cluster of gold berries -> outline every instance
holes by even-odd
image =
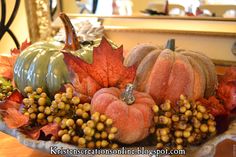
[[[30,120],[30,125],[33,126],[39,126],[44,125],[48,123],[47,118],[47,116],[51,115],[50,104],[51,104],[50,100],[45,92],[44,93],[42,88],[37,88],[34,92],[32,88],[33,87],[28,86],[26,87],[25,87],[24,91],[27,95],[27,97],[23,99],[23,102],[24,106],[22,109],[22,113],[25,115],[29,116]]]
[[[69,87],[66,88],[66,92],[60,93],[55,94],[52,102],[47,95],[42,88],[38,88],[34,92],[31,86],[27,86],[24,91],[27,95],[27,97],[23,99],[24,109],[23,107],[22,112],[30,118],[31,126],[35,126],[36,125],[40,126],[45,125],[48,123],[57,123],[60,127],[58,132],[58,136],[52,136],[51,140],[55,141],[55,140],[76,145],[82,148],[118,148],[118,144],[114,143],[115,135],[117,132],[117,128],[113,127],[113,121],[105,115],[101,114],[97,112],[91,115],[91,104],[87,103],[80,103],[80,98],[73,95],[73,89]]]
[[[85,118],[83,117],[83,113],[87,112],[82,110],[87,109],[90,107],[89,106],[88,104],[84,104],[84,106],[80,105],[76,111],[76,113],[77,117],[73,119],[68,119],[64,118],[61,123],[59,132],[58,133],[59,140],[65,143],[71,143],[81,148],[91,148],[89,149],[98,148],[110,148],[114,149],[119,147],[118,146],[115,142],[114,144],[115,134],[117,133],[117,129],[116,127],[112,127],[113,121],[105,115],[97,112]],[[56,139],[56,137],[52,137],[52,141]]]
[[[156,146],[158,149],[167,148],[172,148],[181,149],[189,145],[196,145],[201,143],[205,140],[210,136],[214,135],[216,132],[216,123],[214,120],[214,116],[209,113],[208,112],[205,107],[198,102],[191,101],[187,100],[186,96],[181,95],[179,100],[176,105],[172,105],[169,99],[162,104],[158,106],[157,105],[153,106],[153,110],[155,114],[154,119],[155,126],[150,129],[150,131],[156,138]]]
[[[66,87],[66,92],[60,93],[58,93],[54,95],[54,99],[51,103],[50,107],[51,115],[46,119],[50,122],[55,122],[59,124],[60,124],[63,118],[73,118],[74,115],[75,117],[75,112],[78,106],[84,106],[87,104],[80,104],[80,99],[78,96],[74,96],[73,93],[73,89],[69,87],[67,89]],[[87,110],[85,114],[84,112],[84,117],[85,119],[88,118],[89,114],[89,110]]]
[[[52,123],[54,122],[58,124],[60,124],[63,118],[71,118],[74,116],[74,112],[76,107],[80,102],[80,98],[76,96],[73,96],[73,89],[71,88],[66,88],[66,92],[60,93],[58,93],[54,95],[54,99],[51,101],[49,97],[47,95],[43,90],[42,88],[38,88],[34,91],[31,86],[26,86],[28,87],[25,87],[24,91],[27,95],[27,97],[23,99],[24,109],[23,107],[22,111],[24,114],[29,116],[32,126],[35,125],[44,125],[48,123]],[[88,118],[88,114],[87,112],[87,116]]]
[[[7,97],[11,95],[13,91],[13,87],[10,83],[4,84],[4,82],[0,80],[0,101],[2,101],[6,99]]]

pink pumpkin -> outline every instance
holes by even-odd
[[[103,88],[96,92],[91,102],[92,106],[91,113],[98,112],[104,114],[113,119],[113,125],[118,128],[118,132],[115,139],[122,143],[129,144],[140,141],[147,137],[149,133],[149,128],[151,127],[153,118],[154,115],[152,111],[152,107],[155,103],[151,96],[149,94],[135,91],[133,91],[133,87],[130,83],[124,91],[114,87],[107,88]]]

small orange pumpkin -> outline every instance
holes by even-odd
[[[113,125],[118,128],[118,132],[115,139],[122,143],[129,144],[140,141],[147,137],[149,133],[149,128],[151,127],[152,123],[153,116],[152,107],[155,103],[151,96],[149,94],[136,91],[134,91],[134,87],[132,84],[128,84],[125,90],[121,90],[117,88],[113,87],[107,88],[103,88],[96,92],[91,102],[92,106],[91,113],[98,112],[104,114],[113,119]]]

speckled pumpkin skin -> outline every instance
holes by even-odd
[[[147,137],[149,133],[149,128],[151,127],[153,118],[154,115],[152,111],[152,107],[155,103],[149,94],[140,92],[134,91],[135,102],[130,105],[126,104],[124,101],[120,100],[120,96],[123,91],[114,87],[109,88],[104,88],[95,93],[91,103],[92,105],[91,113],[98,112],[104,114],[113,119],[114,124],[113,125],[118,128],[118,132],[115,139],[122,143],[129,144],[140,141]]]

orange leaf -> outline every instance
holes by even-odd
[[[27,42],[27,38],[21,45],[20,49],[15,48],[11,50],[11,54],[12,56],[17,55],[17,57],[20,53],[22,51],[26,48],[32,44],[29,42]]]
[[[218,97],[222,100],[225,107],[227,109],[231,111],[235,109],[236,109],[236,67],[231,67],[227,69],[225,74],[222,77],[219,84],[217,89],[216,92]]]
[[[12,108],[8,108],[6,111],[6,113],[3,118],[3,119],[8,127],[9,128],[11,129],[18,128],[27,124],[29,120],[29,117],[24,115],[17,110],[18,109]]]
[[[110,43],[103,37],[99,46],[94,48],[93,53],[93,63],[89,64],[84,61],[78,57],[73,55],[70,53],[64,53],[64,60],[68,68],[71,73],[71,81],[76,90],[81,93],[89,96],[93,96],[95,92],[101,88],[105,87],[109,87],[116,86],[114,87],[124,88],[127,83],[132,83],[135,76],[136,68],[135,66],[127,67],[123,66],[123,47],[117,48],[118,49],[113,49]]]
[[[45,136],[50,135],[56,136],[56,138],[59,130],[59,125],[56,123],[50,123],[40,128],[35,129],[32,131],[25,132],[25,134],[32,138],[33,139],[37,140],[38,138],[39,140],[41,130],[45,135]]]
[[[27,42],[27,40],[24,41],[26,42],[23,42],[20,48],[20,49],[13,48],[15,49],[11,50],[11,54],[8,56],[0,56],[0,77],[3,77],[8,79],[11,80],[13,79],[13,69],[15,61],[16,61],[17,57],[20,53],[20,52],[30,45],[31,44]]]
[[[0,56],[0,77],[3,77],[7,79],[12,80],[13,76],[13,67],[16,60],[16,56]]]
[[[207,98],[209,99],[201,98],[199,100],[207,109],[213,116],[227,115],[229,114],[228,112],[220,102],[215,96],[210,96],[212,97]]]
[[[17,90],[15,90],[10,96],[6,98],[7,99],[1,102],[0,103],[0,109],[5,111],[9,108],[14,108],[18,110],[20,107],[20,103],[22,102],[23,98],[23,97],[19,91]]]

